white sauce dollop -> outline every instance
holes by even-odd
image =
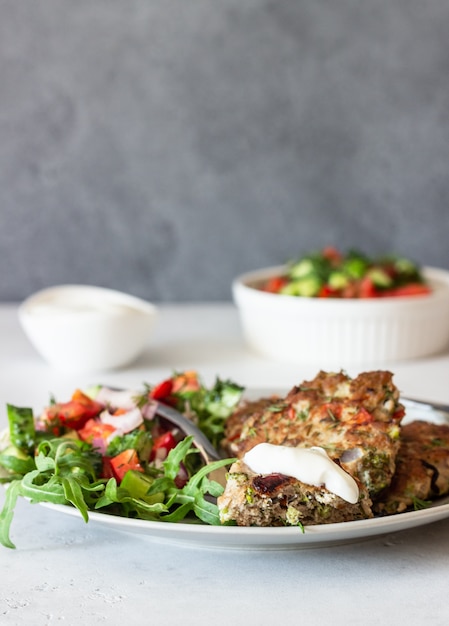
[[[70,314],[83,315],[98,314],[112,316],[135,315],[141,313],[137,308],[120,303],[101,299],[84,295],[81,297],[72,298],[69,296],[61,295],[48,298],[44,301],[29,306],[28,309],[33,315],[58,315],[60,316]]]
[[[260,443],[246,453],[243,458],[243,462],[255,473],[264,475],[278,473],[295,478],[303,483],[319,487],[323,486],[328,490],[348,502],[354,504],[358,502],[359,496],[358,485],[352,476],[346,472],[328,456],[325,450],[321,447],[301,448],[275,445],[267,443]]]

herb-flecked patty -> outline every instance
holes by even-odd
[[[387,371],[374,371],[362,373],[353,379],[343,372],[331,373],[320,371],[313,380],[305,381],[291,390],[285,398],[276,398],[243,407],[237,418],[230,418],[223,443],[228,452],[240,458],[249,450],[259,443],[266,442],[278,445],[309,447],[319,446],[325,449],[330,457],[364,486],[372,499],[388,487],[395,471],[395,461],[399,446],[400,423],[405,411],[399,400],[399,392],[393,382],[393,374]]]

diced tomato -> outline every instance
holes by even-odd
[[[339,294],[338,290],[334,289],[327,285],[323,285],[317,295],[317,297],[322,298],[326,298],[337,297]]]
[[[358,284],[354,282],[349,282],[348,285],[343,288],[341,292],[341,297],[346,299],[353,298],[357,298],[359,297],[358,288]]]
[[[428,285],[421,283],[411,283],[406,285],[405,285],[383,291],[381,295],[384,297],[396,297],[407,296],[426,295],[432,292]]]
[[[172,379],[167,379],[156,385],[152,389],[149,394],[149,397],[156,400],[162,400],[167,397],[171,395],[173,387],[173,383]]]
[[[263,291],[271,293],[278,293],[288,282],[287,278],[283,277],[273,277],[267,281],[263,287]]]
[[[405,415],[406,413],[405,409],[401,404],[401,407],[396,410],[392,417],[393,417],[393,420],[397,420],[398,421],[402,419]]]
[[[297,416],[297,413],[294,407],[292,406],[290,406],[288,410],[288,419],[290,419],[292,421],[296,420]]]
[[[101,440],[106,444],[108,438],[115,430],[114,426],[96,420],[91,417],[86,423],[78,432],[79,437],[84,441],[91,443],[97,448]]]
[[[83,427],[88,420],[96,416],[102,411],[104,407],[79,390],[75,390],[71,400],[65,403],[57,403],[46,408],[42,417],[45,422],[52,424],[54,429],[58,429],[58,425],[72,429],[77,430]]]
[[[359,294],[359,298],[372,298],[378,296],[378,292],[374,283],[369,277],[365,277],[360,281]]]
[[[241,431],[239,431],[230,436],[227,437],[227,441],[235,441],[241,437]]]
[[[167,379],[154,386],[149,393],[150,398],[164,403],[172,406],[176,406],[177,402],[177,398],[173,394],[173,379]]]
[[[128,449],[109,459],[109,464],[115,478],[116,478],[119,483],[128,470],[144,471],[140,464],[137,452],[133,449]]]
[[[191,391],[198,391],[201,387],[197,372],[193,370],[189,370],[177,375],[172,379],[173,385],[172,389],[172,393],[179,393]]]
[[[106,456],[102,456],[102,477],[106,479],[115,478],[116,478],[113,468],[111,464],[111,457]]]
[[[171,431],[167,431],[167,432],[161,435],[154,440],[152,449],[150,455],[150,462],[156,459],[163,460],[165,459],[169,451],[176,446],[176,441]]]
[[[191,391],[198,391],[201,386],[197,372],[193,370],[188,370],[163,381],[154,387],[149,393],[149,397],[156,400],[172,406],[177,407],[179,398],[176,395]]]
[[[341,403],[331,401],[322,405],[320,409],[321,419],[327,420],[331,419],[336,421],[341,419],[342,413],[342,407]]]
[[[335,247],[331,246],[326,246],[322,251],[322,256],[330,261],[334,264],[338,264],[342,262],[343,256]]]
[[[374,421],[372,414],[367,411],[364,407],[360,407],[356,414],[347,421],[354,425],[364,425],[370,423]]]

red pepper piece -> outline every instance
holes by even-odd
[[[137,452],[133,449],[128,449],[109,459],[109,464],[113,474],[113,475],[119,483],[128,470],[134,470],[143,472],[143,468],[140,464]]]

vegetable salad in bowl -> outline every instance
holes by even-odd
[[[445,349],[449,341],[449,271],[440,268],[420,267],[406,257],[390,255],[374,259],[355,250],[344,254],[332,247],[308,254],[282,266],[267,267],[241,274],[232,281],[233,300],[237,308],[245,342],[250,350],[264,357],[286,363],[316,365],[327,368],[348,368],[353,366],[380,365],[434,354]]]

